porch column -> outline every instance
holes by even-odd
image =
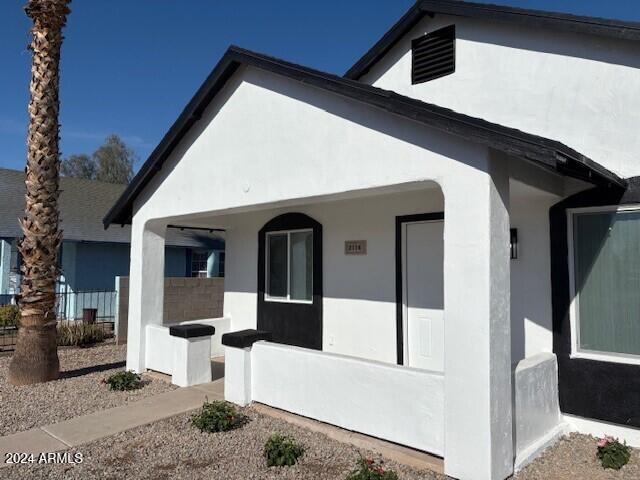
[[[146,344],[146,326],[153,324],[161,325],[163,320],[164,269],[165,255],[165,238],[166,225],[153,222],[141,223],[134,219],[132,226],[130,264],[128,325],[127,340],[127,363],[126,368],[140,373],[146,370],[145,354]]]
[[[485,163],[452,178],[443,185],[445,196],[445,244],[444,283],[445,331],[445,473],[458,479],[489,480],[502,480],[513,472],[510,316],[509,213],[509,180],[505,161],[488,157]]]

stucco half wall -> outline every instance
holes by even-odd
[[[445,455],[444,406],[444,384],[446,377],[441,373],[390,365],[378,362],[262,341],[245,348],[225,347],[229,368],[225,376],[225,398],[243,406],[255,401],[305,416],[439,455]],[[515,470],[519,470],[568,431],[568,427],[561,417],[558,400],[557,363],[554,353],[543,353],[519,362],[513,373],[513,397]],[[467,398],[468,402],[473,405],[473,398]],[[472,443],[478,440],[470,437]]]
[[[444,455],[444,376],[437,373],[361,360],[356,358],[322,353],[311,350],[265,342],[258,342],[253,346],[251,354],[251,395],[253,400],[356,431],[365,433],[440,455]]]

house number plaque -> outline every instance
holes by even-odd
[[[345,255],[367,255],[367,240],[349,240],[345,242]]]

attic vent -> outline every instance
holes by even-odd
[[[416,84],[426,82],[444,76],[451,74],[455,71],[455,25],[451,25],[432,32],[420,37],[412,40],[412,84]]]

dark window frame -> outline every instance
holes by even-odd
[[[258,233],[257,310],[257,329],[272,332],[273,342],[320,350],[322,350],[323,318],[323,268],[322,225],[314,219],[305,214],[294,212],[280,215],[268,221]],[[292,230],[313,230],[313,259],[312,302],[283,302],[266,300],[266,237],[269,232],[289,231]]]
[[[190,264],[190,277],[195,278],[204,278],[208,277],[208,258],[211,252],[206,250],[193,249],[189,260]],[[204,270],[201,268],[197,270],[194,269],[195,264],[197,264],[201,267],[204,266]],[[203,254],[205,258],[204,261],[197,258]],[[206,274],[204,276],[200,275],[202,273]]]
[[[560,410],[564,413],[637,428],[640,428],[640,413],[636,407],[640,402],[640,365],[577,358],[572,355],[572,338],[570,313],[571,297],[569,272],[568,223],[567,210],[585,207],[596,207],[618,205],[640,204],[640,179],[631,179],[627,190],[601,187],[580,192],[552,206],[549,213],[550,227],[551,276],[553,333],[553,350],[557,357],[558,365]]]

